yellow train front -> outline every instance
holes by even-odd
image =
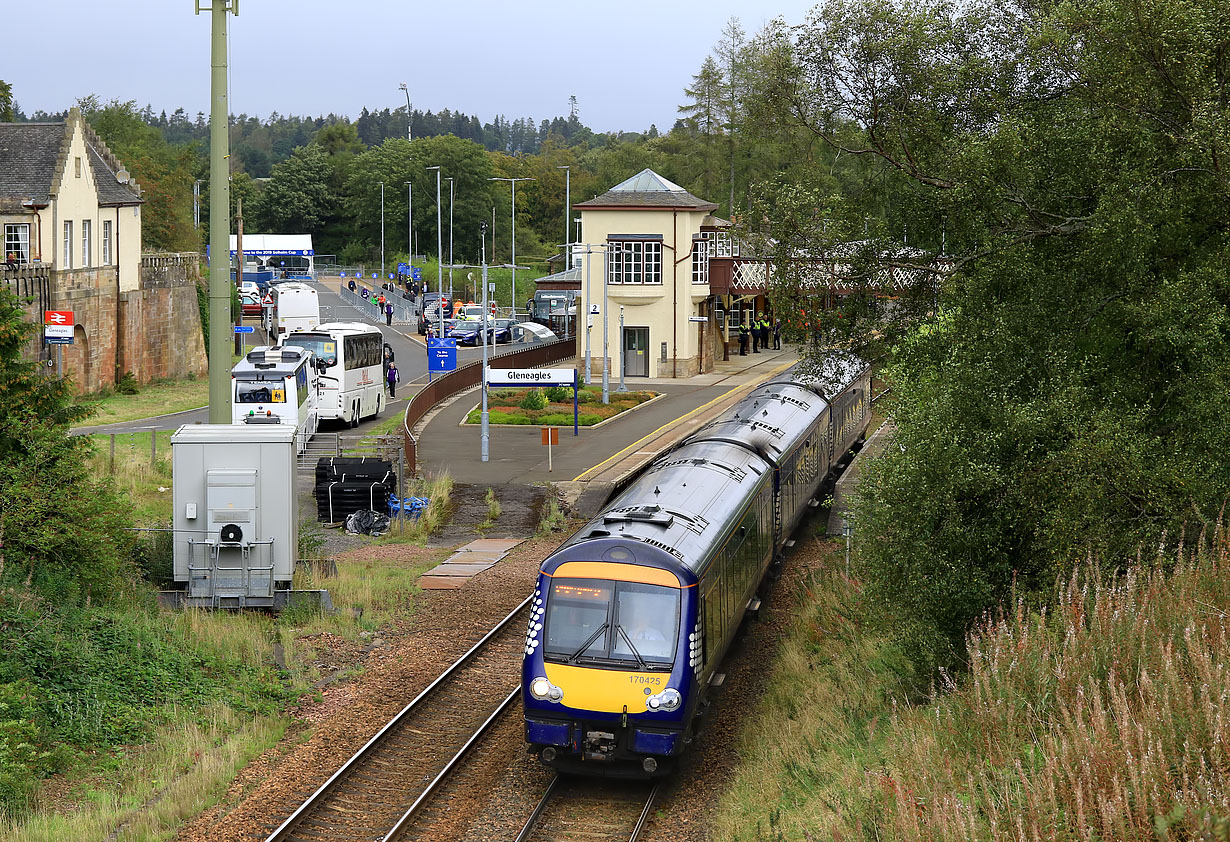
[[[654,774],[667,769],[667,761],[682,750],[697,697],[694,687],[699,655],[695,577],[664,549],[615,537],[602,537],[586,545],[583,552],[558,551],[542,568],[522,667],[527,739],[551,765],[585,764],[585,770],[603,774]]]
[[[522,681],[526,742],[547,765],[591,774],[644,776],[665,773],[690,740],[694,723],[719,665],[748,609],[758,604],[757,588],[815,493],[841,457],[863,437],[869,415],[867,367],[846,365],[838,385],[783,381],[765,384],[680,446],[658,458],[632,484],[542,563],[523,658]]]

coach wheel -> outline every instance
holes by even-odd
[[[353,406],[352,416],[350,424],[351,428],[357,428],[359,425],[359,405],[357,401]]]

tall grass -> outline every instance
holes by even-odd
[[[755,760],[737,778],[719,822],[721,839],[882,838],[900,840],[1129,840],[1230,838],[1230,674],[1225,661],[1230,632],[1230,544],[1220,528],[1216,540],[1168,559],[1138,563],[1110,582],[1089,566],[1058,585],[1049,610],[1031,612],[1020,602],[969,636],[970,672],[946,684],[930,702],[912,706],[899,699],[904,676],[887,644],[865,631],[863,609],[842,612],[841,605],[858,606],[858,588],[829,573],[817,581],[817,605],[795,629],[746,748]],[[772,806],[754,822],[741,821],[735,810],[753,810],[766,796]]]

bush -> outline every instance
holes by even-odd
[[[571,402],[572,394],[572,389],[567,387],[558,386],[545,387],[544,391],[547,401],[561,403],[567,401]]]
[[[520,401],[519,406],[523,409],[531,411],[544,410],[547,406],[547,397],[540,389],[532,388],[527,391],[525,397]]]
[[[573,421],[573,417],[571,413],[566,414],[562,413],[544,413],[537,418],[537,423],[542,426],[572,426]]]
[[[169,529],[165,531],[146,532],[136,543],[133,550],[133,561],[145,580],[155,587],[168,587],[173,579],[173,534]]]
[[[135,376],[132,371],[127,371],[122,376],[115,384],[114,390],[117,394],[130,395],[134,395],[139,393],[139,384]]]

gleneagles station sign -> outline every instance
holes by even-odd
[[[487,369],[486,383],[487,387],[536,387],[559,386],[573,388],[574,418],[574,435],[579,435],[578,377],[576,369]],[[486,408],[484,394],[484,413]]]
[[[488,369],[487,380],[487,385],[496,387],[533,386],[557,386],[574,387],[576,383],[576,371],[572,369],[493,369]]]

